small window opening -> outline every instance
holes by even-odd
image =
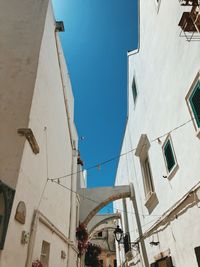
[[[102,237],[102,232],[99,232],[98,235],[98,237]]]
[[[137,95],[137,89],[136,85],[135,78],[133,80],[132,87],[132,91],[134,103],[136,103]]]

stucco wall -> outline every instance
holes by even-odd
[[[145,206],[145,197],[140,162],[134,151],[120,158],[116,179],[116,184],[127,184],[133,181],[135,189],[143,231],[147,230],[160,216],[183,196],[200,180],[199,162],[200,158],[200,142],[192,122],[172,132],[171,136],[178,164],[178,169],[172,180],[163,178],[167,173],[162,150],[162,146],[167,135],[160,138],[161,144],[156,141],[151,141],[190,120],[191,118],[185,98],[200,68],[199,58],[200,54],[200,42],[188,42],[183,38],[179,37],[180,30],[178,23],[184,10],[176,0],[162,1],[158,13],[156,7],[155,0],[149,1],[140,1],[140,48],[137,54],[129,54],[128,61],[129,71],[128,100],[129,104],[128,111],[128,120],[121,153],[127,152],[137,147],[141,134],[147,134],[151,144],[148,152],[155,189],[159,203],[150,214]],[[197,221],[200,215],[199,209],[194,206],[168,226],[165,230],[154,236],[154,240],[159,238],[160,245],[152,248],[149,244],[153,237],[147,239],[146,243],[149,261],[154,262],[153,257],[162,251],[170,249],[174,265],[178,267],[197,266],[194,248],[200,245],[198,238],[200,231]],[[128,214],[131,237],[134,242],[138,234],[131,204],[128,200],[128,210],[133,214]],[[132,86],[134,76],[138,93],[136,104],[133,103]],[[122,204],[118,201],[116,205],[122,208]]]
[[[52,11],[51,5],[49,5],[45,24],[45,28],[40,53],[37,74],[29,119],[28,127],[31,128],[39,145],[40,151],[36,156],[32,151],[29,144],[26,140],[22,157],[15,197],[6,240],[4,250],[0,252],[0,263],[1,267],[8,266],[25,266],[26,257],[27,257],[28,246],[20,244],[22,230],[30,232],[33,215],[35,209],[39,209],[66,237],[69,237],[70,229],[70,213],[72,209],[76,209],[74,201],[71,204],[71,192],[50,181],[47,182],[47,178],[51,179],[57,177],[72,173],[72,160],[76,167],[76,154],[73,153],[70,140],[69,127],[69,122],[67,117],[59,66],[55,35],[55,23]],[[35,243],[33,247],[33,259],[40,258],[42,240],[44,240],[50,243],[50,256],[49,267],[60,266],[67,266],[67,258],[61,261],[61,250],[68,252],[68,247],[65,242],[45,226],[39,222],[36,234]],[[77,136],[75,127],[73,121],[73,97],[69,81],[68,80],[67,85],[64,89],[69,97],[67,102],[70,112],[70,121],[73,132],[73,138],[77,144]],[[24,201],[27,209],[26,221],[24,225],[17,222],[14,218],[17,205],[19,201]],[[59,182],[71,189],[71,175]],[[76,217],[74,217],[71,225],[75,230],[76,224]],[[76,266],[76,254],[72,260],[74,266]],[[70,79],[69,78],[66,72],[66,79]],[[75,240],[75,232],[72,241]],[[64,57],[61,50],[61,57]],[[76,185],[76,175],[74,178]],[[26,137],[20,137],[22,140]],[[18,101],[19,97],[14,100]]]
[[[19,1],[10,1],[2,0],[0,4],[0,34],[1,38],[0,43],[0,102],[0,118],[1,122],[0,131],[0,179],[13,188],[16,187],[19,169],[23,151],[24,143],[24,139],[18,135],[17,130],[28,126],[29,116],[32,99],[36,76],[40,49],[48,3],[48,0],[42,0],[36,1],[32,0],[28,1],[23,0]]]

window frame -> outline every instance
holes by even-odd
[[[198,72],[188,92],[185,98],[189,111],[193,124],[194,127],[196,132],[196,135],[199,139],[200,137],[200,120],[198,123],[197,121],[194,110],[193,111],[193,107],[190,100],[195,91],[195,90],[197,87],[197,85],[200,89],[200,72]],[[199,122],[199,126],[198,124]]]
[[[156,195],[155,188],[154,184],[152,171],[148,152],[150,147],[150,143],[146,134],[142,134],[138,143],[135,154],[140,159],[140,163],[142,175],[144,192],[145,198],[145,204],[144,204],[147,208],[150,213],[155,207],[158,203],[158,200]],[[146,171],[147,170],[146,166],[146,162],[148,162],[148,170],[149,168],[148,176]]]
[[[165,165],[167,173],[167,178],[170,179],[173,177],[178,169],[178,165],[176,156],[173,144],[172,139],[170,134],[168,134],[163,144],[162,149]],[[167,160],[165,153],[165,148],[167,144],[168,142],[170,145],[173,156],[174,161],[174,165],[171,170],[169,170]]]
[[[154,187],[152,173],[149,158],[148,153],[147,153],[145,158],[141,159],[140,160],[142,170],[143,178],[144,188],[145,196],[145,200],[148,201],[152,194],[155,193],[155,189]],[[147,164],[148,162],[148,168],[147,166],[146,162]]]

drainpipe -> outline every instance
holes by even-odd
[[[147,255],[146,248],[143,235],[140,219],[138,209],[135,193],[134,187],[132,183],[130,184],[131,196],[130,198],[133,204],[133,209],[134,207],[136,221],[139,235],[140,242],[141,248],[144,264],[145,267],[149,267],[149,263]]]
[[[33,251],[36,235],[38,223],[39,217],[39,213],[37,209],[34,213],[31,227],[29,242],[28,244],[27,255],[25,266],[28,267],[32,266],[32,261]]]
[[[64,80],[64,75],[62,65],[62,60],[61,55],[63,54],[61,49],[57,31],[56,33],[55,31],[55,38],[57,51],[59,67],[60,69],[60,73],[63,91],[63,94],[65,103],[66,113],[68,121],[69,132],[72,151],[72,157],[71,174],[72,172],[71,179],[71,190],[70,203],[71,205],[70,210],[69,227],[69,231],[68,235],[70,240],[74,242],[75,237],[76,223],[76,194],[73,192],[76,192],[76,184],[77,160],[77,156],[78,156],[75,142],[73,138],[73,134],[71,125],[71,121],[69,109],[68,104],[68,100],[66,92],[66,87],[67,87]],[[70,267],[73,265],[73,253],[71,256],[72,250],[69,246],[68,249],[68,253],[67,266]]]

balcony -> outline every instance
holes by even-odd
[[[180,1],[185,3],[183,4],[186,5],[191,5],[192,7],[190,11],[184,12],[183,13],[178,25],[181,28],[180,37],[185,37],[187,41],[200,41],[200,6],[197,0],[190,1],[186,0],[184,1]]]

